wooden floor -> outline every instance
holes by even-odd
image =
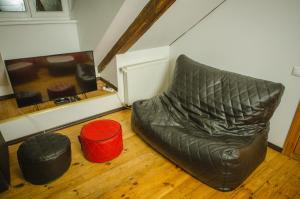
[[[194,199],[207,198],[217,199],[224,198],[300,198],[300,163],[285,156],[269,148],[266,159],[255,171],[241,186],[234,191],[225,193],[217,191],[203,184],[171,163],[148,146],[131,130],[130,123],[131,110],[125,110],[102,117],[113,119],[121,123],[123,129],[124,149],[121,155],[112,161],[105,163],[92,163],[85,160],[83,156],[78,142],[77,137],[83,124],[73,126],[59,131],[59,132],[68,136],[72,143],[72,161],[70,169],[60,178],[46,185],[33,185],[23,180],[17,161],[16,154],[18,145],[11,146],[10,149],[12,184],[10,190],[0,194],[0,198],[52,198],[56,199],[79,198],[108,198],[113,199],[117,198],[128,199],[158,198],[169,199],[196,198]]]

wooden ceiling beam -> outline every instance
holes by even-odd
[[[136,18],[133,22],[123,34],[112,48],[104,58],[98,66],[98,71],[102,71],[109,63],[113,58],[116,54],[124,53],[137,42],[142,35],[147,32],[147,31],[163,14],[176,0],[149,0],[149,1]]]

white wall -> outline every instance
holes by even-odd
[[[271,120],[271,127],[268,140],[272,143],[282,147],[299,100],[300,96],[300,78],[291,76],[292,67],[300,65],[300,0],[228,0],[203,21],[171,46],[171,55],[173,64],[177,56],[181,54],[185,54],[198,61],[215,67],[251,76],[264,79],[283,83],[286,89],[279,107]]]
[[[93,50],[101,39],[120,8],[124,0],[91,0],[87,1],[81,0],[77,0],[74,5],[74,8],[72,12],[72,16],[78,21],[78,31],[79,37],[80,47],[82,51],[89,50]]]
[[[209,13],[225,0],[176,0],[168,9],[150,28],[129,50],[129,52],[139,51],[145,49],[157,48],[163,46],[169,46],[173,42],[181,35]],[[109,65],[101,74],[106,75],[106,73],[112,72],[111,65]],[[170,79],[169,75],[166,79]]]
[[[171,6],[152,26],[134,45],[130,50],[137,50],[169,45],[184,32],[192,26],[199,20],[225,0],[176,0]]]
[[[4,25],[0,25],[0,50],[2,54],[3,60],[19,58],[39,56],[52,54],[56,54],[70,52],[75,52],[80,50],[79,45],[76,23],[72,22],[70,23],[66,23],[38,24]]]
[[[95,66],[97,67],[114,45],[135,19],[143,8],[147,4],[149,0],[126,0],[122,5],[120,9],[110,25],[107,29],[105,33],[100,42],[99,41],[94,51],[94,58]],[[111,82],[113,82],[116,76],[116,75],[110,67],[116,67],[111,62],[106,68],[100,75],[102,77]]]
[[[77,30],[76,23],[73,21],[66,23],[60,23],[40,24],[42,23],[32,24],[4,25],[0,25],[0,51],[4,60],[28,57],[32,57],[39,56],[72,52],[80,51]],[[1,81],[6,81],[6,84],[0,86],[0,96],[11,94],[12,90],[9,84],[6,80],[2,80],[6,76],[1,76]]]
[[[175,39],[208,13],[221,3],[224,0],[176,0],[173,4],[152,26],[128,51],[136,51],[138,50],[155,48],[163,46],[170,45]],[[96,65],[98,65],[100,62],[112,47],[135,18],[146,4],[149,0],[127,0],[122,6],[118,14],[115,18],[102,40],[98,45],[94,52]],[[101,73],[100,76],[117,86],[115,65],[112,61]]]
[[[104,79],[115,86],[116,87],[118,87],[118,78],[117,73],[118,73],[117,69],[116,60],[116,56],[115,56],[106,67],[100,74],[100,77]]]
[[[106,55],[122,35],[127,29],[147,3],[150,0],[129,0],[125,1],[117,14],[94,51],[94,60],[97,71],[97,67]],[[117,87],[118,87],[118,74],[116,62],[115,57],[106,67],[100,74],[98,72],[97,74]]]

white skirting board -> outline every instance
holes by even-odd
[[[112,95],[98,98],[93,98],[81,101],[77,103],[63,105],[61,106],[43,111],[27,114],[8,121],[6,122],[0,123],[0,130],[5,140],[5,141],[9,141],[50,129],[89,117],[109,111],[122,107],[122,106],[118,97],[116,93]]]

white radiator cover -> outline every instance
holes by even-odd
[[[160,60],[149,61],[137,64],[131,65],[126,66],[122,68],[123,73],[124,89],[124,101],[126,105],[130,106],[133,102],[138,100],[147,99],[157,95],[163,92],[166,86],[168,81],[169,61],[168,59],[158,59]]]

